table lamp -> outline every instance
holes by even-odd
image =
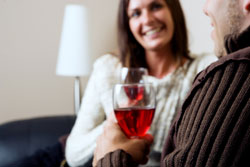
[[[87,10],[84,6],[75,4],[68,4],[65,8],[63,24],[60,43],[59,49],[59,53],[56,70],[56,75],[76,77],[75,78],[74,93],[75,113],[78,113],[80,107],[81,95],[80,80],[80,76],[85,76],[89,75],[91,68],[91,57],[88,50],[89,46],[88,45],[87,14]]]

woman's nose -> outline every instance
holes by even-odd
[[[154,19],[153,13],[149,11],[144,11],[142,17],[142,22],[145,24],[150,24]]]

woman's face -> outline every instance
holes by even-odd
[[[130,0],[128,6],[127,12],[129,19],[129,23],[130,29],[136,40],[143,46],[145,50],[156,51],[165,47],[170,46],[170,42],[173,36],[174,30],[174,25],[171,13],[165,1],[166,0]]]

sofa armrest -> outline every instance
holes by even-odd
[[[21,159],[24,157],[32,155],[36,151],[52,145],[58,142],[59,137],[66,134],[69,134],[73,125],[75,121],[75,116],[54,116],[52,117],[45,117],[37,118],[22,120],[14,121],[0,125],[0,167],[5,167],[12,163]]]

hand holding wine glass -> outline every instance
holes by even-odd
[[[97,141],[97,145],[94,154],[93,166],[97,166],[97,162],[109,153],[114,151],[120,149],[131,155],[136,164],[145,164],[148,160],[148,155],[150,151],[150,146],[153,142],[153,136],[149,134],[147,134],[144,136],[139,138],[129,139],[128,139],[114,120],[109,117],[106,123],[105,122],[103,133],[98,137]]]

